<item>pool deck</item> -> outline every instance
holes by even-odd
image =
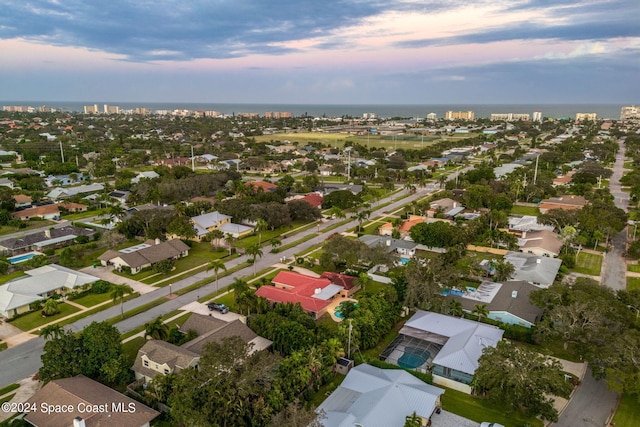
[[[339,304],[345,301],[350,301],[356,303],[357,303],[357,300],[352,298],[337,298],[332,301],[332,303],[328,306],[327,311],[327,313],[331,316],[332,320],[337,321],[335,322],[340,322],[344,319],[338,318],[340,317],[335,316],[335,310]]]

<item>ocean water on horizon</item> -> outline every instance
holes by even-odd
[[[543,117],[560,118],[572,118],[577,113],[596,113],[599,118],[618,119],[620,115],[621,104],[400,104],[396,105],[388,104],[354,104],[350,105],[310,104],[256,104],[230,103],[128,102],[94,102],[50,101],[0,101],[0,105],[26,105],[36,107],[44,105],[61,110],[79,112],[83,111],[83,106],[97,104],[101,107],[105,104],[116,105],[125,110],[133,109],[140,107],[148,108],[152,111],[161,110],[174,110],[178,109],[191,110],[217,111],[227,115],[245,113],[256,113],[262,115],[266,112],[292,112],[295,116],[308,115],[315,117],[339,117],[344,116],[361,117],[365,113],[374,113],[378,117],[392,117],[423,118],[430,113],[436,113],[438,118],[443,118],[446,111],[474,111],[476,118],[487,118],[493,113],[526,113],[531,114],[535,111],[542,111]]]

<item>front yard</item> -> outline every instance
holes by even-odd
[[[637,426],[640,419],[640,404],[638,403],[637,396],[628,394],[623,394],[620,403],[611,424],[620,427],[633,427]]]
[[[575,266],[573,270],[578,273],[586,274],[594,276],[599,276],[601,271],[602,261],[603,259],[601,255],[594,254],[581,251],[578,255],[577,260]]]
[[[640,290],[640,277],[628,277],[627,280],[627,290],[631,291],[632,290]]]
[[[71,305],[64,303],[58,304],[59,313],[55,315],[44,317],[39,310],[20,317],[9,322],[14,326],[24,331],[29,331],[62,318],[69,315],[80,311],[80,309]]]

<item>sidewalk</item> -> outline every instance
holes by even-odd
[[[0,399],[6,397],[15,393],[15,396],[8,402],[12,403],[14,402],[19,403],[27,401],[30,398],[40,389],[41,385],[39,381],[34,380],[30,377],[19,381],[20,387],[0,397]],[[4,421],[12,417],[15,414],[11,412],[0,411],[0,422]]]

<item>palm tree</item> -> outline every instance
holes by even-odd
[[[133,293],[133,289],[129,285],[125,284],[114,284],[111,288],[110,296],[114,304],[120,301],[121,309],[121,316],[124,317],[123,306],[124,301],[124,297],[129,294]]]
[[[148,337],[159,340],[166,340],[169,336],[169,327],[164,323],[163,323],[161,318],[158,317],[152,321],[145,324],[145,338]]]
[[[57,300],[53,299],[54,298],[50,298],[45,301],[45,302],[43,306],[43,311],[46,317],[47,316],[51,316],[56,314],[59,312]]]
[[[462,316],[463,314],[463,307],[461,302],[457,300],[453,299],[449,302],[449,313],[456,316]]]
[[[218,282],[218,274],[220,270],[224,270],[225,271],[227,270],[225,265],[221,260],[217,259],[215,260],[210,261],[207,267],[207,272],[211,270],[213,270],[215,274],[216,282],[216,291],[220,290],[219,289]]]
[[[256,273],[256,266],[258,259],[259,258],[263,256],[263,252],[260,247],[259,244],[254,244],[246,249],[246,253],[253,257],[254,275],[255,277]]]
[[[369,218],[370,212],[371,211],[365,210],[358,212],[355,217],[358,222],[358,231],[362,231],[362,224],[365,220]]]
[[[272,252],[274,252],[274,253],[278,251],[278,248],[282,243],[281,239],[277,237],[273,237],[270,242],[272,246]]]
[[[488,309],[486,304],[475,304],[473,313],[477,315],[478,319],[477,319],[479,323],[482,317],[487,317],[489,313]]]
[[[214,245],[213,243],[215,239],[215,246],[218,247],[220,246],[220,239],[224,238],[224,234],[221,230],[215,229],[207,233],[207,235],[211,242],[212,246]]]
[[[355,284],[361,286],[362,290],[364,291],[367,285],[371,285],[373,283],[373,279],[366,273],[365,272],[361,272],[355,280]]]
[[[268,229],[268,224],[264,219],[260,218],[261,219],[257,219],[256,224],[254,231],[258,233],[259,237],[259,241],[258,244],[260,247],[261,243],[262,232]]]
[[[120,204],[114,204],[109,207],[109,214],[119,219],[123,217],[126,211]]]
[[[502,282],[506,280],[509,280],[515,271],[515,266],[507,261],[503,260],[494,264],[494,280],[497,282]]]
[[[64,334],[64,330],[62,326],[58,324],[54,324],[43,327],[40,331],[39,334],[43,339],[47,340],[59,338]]]
[[[228,244],[229,252],[229,256],[231,256],[232,252],[232,242],[234,238],[234,237],[232,234],[228,233],[225,234],[225,239]]]
[[[332,217],[343,219],[346,218],[346,215],[343,210],[336,206],[335,206],[331,208],[327,213]]]

